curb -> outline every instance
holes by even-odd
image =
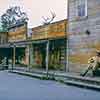
[[[27,72],[19,71],[14,71],[16,70],[13,71],[11,70],[7,72],[18,74],[21,75],[23,75],[35,78],[41,79],[43,76],[43,75],[36,74]]]
[[[78,87],[83,88],[89,89],[97,91],[100,91],[100,86],[90,84],[82,82],[77,82],[77,79],[76,81],[70,80],[57,79],[56,80],[60,81],[65,84]]]
[[[75,80],[73,80],[73,78],[69,80],[69,79],[66,78],[68,77],[64,77],[60,76],[59,77],[55,75],[55,77],[49,77],[51,76],[46,77],[48,76],[43,74],[38,74],[34,73],[26,72],[14,70],[12,71],[13,70],[9,70],[8,72],[17,74],[31,77],[40,79],[45,80],[55,80],[55,81],[63,83],[69,85],[78,87],[83,88],[89,89],[97,91],[100,91],[100,85],[90,84],[86,83],[82,81],[83,79],[79,81],[81,82],[77,81],[77,79]],[[70,79],[71,77],[72,77],[71,75]],[[79,80],[79,79],[78,78],[78,80]],[[91,80],[90,79],[90,81],[91,81]],[[93,81],[94,81],[94,80],[93,79]]]

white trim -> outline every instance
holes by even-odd
[[[85,0],[85,16],[88,16],[88,5],[87,0]]]

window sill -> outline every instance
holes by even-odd
[[[78,17],[79,16],[71,18],[70,17],[69,22],[70,22],[83,21],[88,19],[88,16]]]
[[[81,16],[83,17],[77,16],[75,19],[75,21],[80,21],[88,19],[88,16]]]

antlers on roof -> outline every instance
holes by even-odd
[[[56,16],[55,12],[50,11],[51,15],[52,16],[46,17],[42,16],[44,26],[45,25],[50,24],[54,19]]]

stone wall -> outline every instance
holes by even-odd
[[[82,18],[81,17],[79,18],[76,13],[77,13],[77,4],[75,2],[78,0],[69,0],[69,64],[71,63],[73,66],[70,65],[70,69],[77,69],[76,71],[80,72],[79,71],[83,68],[83,64],[85,68],[86,65],[84,64],[87,64],[87,61],[90,57],[95,55],[96,48],[100,50],[100,0],[87,0],[87,16],[86,16]]]

